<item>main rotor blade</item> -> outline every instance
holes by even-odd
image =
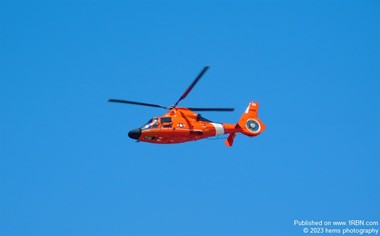
[[[230,112],[234,111],[234,108],[188,108],[189,110],[194,111],[211,111]]]
[[[204,67],[202,71],[200,73],[195,79],[192,83],[183,94],[179,99],[173,106],[174,107],[176,107],[181,100],[185,99],[190,92],[200,79],[209,68],[209,66],[205,66],[207,67]]]
[[[160,105],[147,103],[131,101],[115,99],[110,99],[107,101],[112,102],[123,103],[136,105],[147,106],[161,108],[167,109],[168,108]]]

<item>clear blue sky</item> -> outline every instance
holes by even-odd
[[[294,219],[335,220],[364,219],[379,220],[380,210],[380,110],[380,1],[323,0],[293,1],[135,1],[20,1],[1,0],[0,8],[0,236],[58,235],[294,235],[304,235],[293,223]],[[225,147],[224,139],[200,141],[176,145],[156,145],[136,142],[128,138],[127,131],[140,126],[153,116],[166,113],[159,109],[107,103],[107,99],[116,98],[172,105],[206,64],[210,69],[181,106],[220,106],[237,108],[234,113],[202,113],[213,121],[236,123],[249,101],[260,101],[260,116],[268,128],[263,134],[253,139],[238,135],[232,148]]]

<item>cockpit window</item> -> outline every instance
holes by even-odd
[[[140,128],[143,130],[158,128],[159,126],[165,128],[169,128],[172,127],[172,118],[170,117],[162,117],[160,118],[157,117],[150,119],[145,125]],[[161,126],[160,125],[161,123]]]
[[[145,125],[140,128],[143,129],[149,129],[150,128],[150,124],[151,124],[153,119],[150,119]]]
[[[157,128],[158,126],[158,119],[156,118],[152,118],[154,119],[151,119],[143,126],[140,128],[143,130],[154,128]]]

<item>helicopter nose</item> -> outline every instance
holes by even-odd
[[[128,135],[130,138],[138,140],[141,134],[141,129],[134,129],[130,131],[129,131]]]

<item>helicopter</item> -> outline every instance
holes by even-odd
[[[209,108],[187,107],[178,107],[178,104],[185,99],[209,68],[209,66],[205,66],[199,74],[176,102],[170,106],[165,106],[149,103],[115,99],[110,99],[107,101],[112,102],[160,108],[168,110],[166,114],[152,118],[144,126],[129,131],[128,136],[132,139],[143,142],[158,144],[174,144],[199,140],[212,137],[224,135],[228,135],[225,141],[225,145],[229,147],[233,145],[234,140],[237,133],[241,133],[249,137],[254,137],[260,134],[265,130],[266,126],[258,117],[259,102],[250,102],[242,115],[236,124],[221,123],[213,122],[201,116],[198,112],[208,111],[229,112],[234,111],[234,108]]]

